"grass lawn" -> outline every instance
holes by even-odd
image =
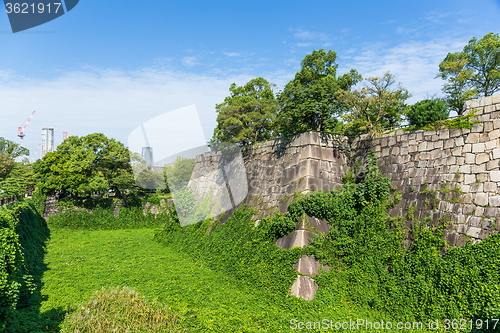
[[[236,327],[245,327],[245,331],[266,331],[265,320],[278,321],[280,312],[275,309],[269,313],[270,304],[260,298],[250,290],[240,290],[227,278],[222,274],[195,263],[192,259],[152,241],[155,231],[150,229],[102,231],[78,231],[64,229],[52,231],[46,258],[48,268],[43,277],[42,295],[46,297],[41,308],[42,312],[55,308],[62,308],[84,302],[89,299],[93,291],[102,287],[129,286],[150,299],[155,298],[171,306],[172,310],[184,318],[183,326],[191,332],[223,331],[230,332]]]
[[[327,318],[337,320],[346,320],[358,318],[387,319],[378,317],[373,313],[368,313],[341,303],[335,305],[328,301],[323,305],[316,302],[325,302],[329,297],[307,302],[291,297],[279,300],[264,297],[258,288],[252,289],[237,282],[218,271],[214,271],[186,255],[152,240],[156,231],[151,229],[96,231],[58,229],[52,231],[45,259],[48,269],[43,276],[41,313],[85,303],[91,296],[93,291],[106,287],[128,286],[150,299],[156,298],[160,301],[169,305],[174,313],[178,314],[182,320],[181,325],[189,332],[294,332],[290,328],[290,320],[294,318],[305,321],[317,321]]]

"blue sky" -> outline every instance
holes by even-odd
[[[460,51],[472,37],[480,38],[489,32],[500,33],[500,1],[485,0],[471,1],[295,1],[180,1],[80,0],[79,4],[70,12],[55,20],[24,32],[12,34],[6,13],[0,13],[0,118],[0,136],[17,141],[17,127],[23,125],[32,110],[37,111],[26,132],[25,145],[34,152],[41,139],[41,127],[48,126],[55,127],[56,143],[60,143],[63,131],[79,136],[95,132],[102,132],[125,143],[130,132],[142,123],[171,110],[195,104],[207,140],[211,137],[216,121],[215,104],[223,101],[232,82],[240,85],[257,76],[262,76],[282,88],[300,68],[300,60],[314,49],[330,49],[338,53],[339,75],[355,67],[364,77],[377,76],[389,70],[413,94],[410,103],[439,94],[443,81],[435,78],[439,62],[450,52]]]

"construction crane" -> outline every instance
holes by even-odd
[[[34,154],[33,155],[33,156],[30,163],[32,164],[36,155],[36,154],[38,151],[41,145],[41,143],[40,143],[37,148]]]
[[[26,128],[28,124],[33,116],[35,112],[34,110],[23,127],[18,127],[18,136],[20,137],[21,141],[21,147],[23,146],[23,142],[24,136],[25,136],[24,131]]]
[[[63,141],[67,139],[68,133],[67,132],[63,132]]]

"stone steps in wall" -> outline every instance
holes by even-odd
[[[313,277],[319,274],[323,271],[329,271],[329,266],[320,264],[313,255],[309,256],[303,255],[296,264],[293,265],[293,269],[299,273],[296,278],[291,287],[290,294],[299,298],[309,301],[313,299],[318,289],[318,285],[314,281]],[[310,244],[310,238],[319,233],[326,234],[331,228],[327,221],[318,219],[310,216],[306,216],[299,219],[296,225],[296,230],[280,238],[276,241],[276,245],[282,249],[290,249],[294,247],[299,247],[301,248]]]

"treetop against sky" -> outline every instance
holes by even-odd
[[[33,153],[41,140],[41,127],[55,127],[56,146],[62,141],[62,132],[80,136],[99,131],[126,144],[128,134],[142,123],[161,114],[192,104],[196,105],[207,141],[211,138],[216,122],[215,105],[224,101],[233,82],[240,86],[253,78],[262,77],[276,85],[275,92],[281,90],[300,68],[300,61],[314,50],[322,48],[337,52],[338,76],[354,68],[364,77],[381,76],[389,70],[412,94],[410,104],[433,95],[440,96],[444,81],[436,77],[440,63],[448,53],[461,51],[472,37],[480,38],[490,32],[499,33],[500,1],[391,1],[384,2],[362,1],[337,2],[327,1],[292,1],[282,2],[256,1],[244,3],[231,1],[206,2],[202,1],[169,2],[157,0],[143,2],[111,0],[98,2],[83,0],[66,15],[30,30],[13,34],[6,13],[0,15],[0,41],[3,51],[0,55],[0,136],[18,142],[17,127],[22,126],[32,111],[36,113],[26,131],[25,146]]]

